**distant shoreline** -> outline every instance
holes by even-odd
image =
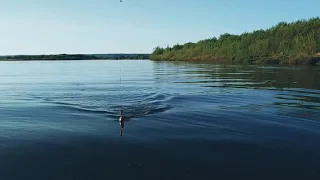
[[[15,62],[22,61],[26,62],[31,61],[95,61],[93,60],[100,61],[117,60],[133,60],[131,61],[138,60],[151,60],[149,59],[35,59],[31,60],[19,59],[0,59],[0,62]]]
[[[58,54],[54,55],[16,55],[0,56],[0,61],[55,61],[59,60],[63,61],[72,60],[124,60],[129,59],[134,60],[138,60],[150,59],[150,54]]]

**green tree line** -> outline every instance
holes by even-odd
[[[281,22],[271,28],[264,30],[256,30],[250,33],[246,32],[239,35],[228,34],[228,33],[223,34],[218,38],[214,37],[210,39],[202,40],[196,43],[191,42],[181,45],[177,44],[171,47],[156,47],[152,53],[150,58],[153,60],[208,60],[220,63],[245,64],[259,64],[263,63],[280,64],[316,64],[319,60],[319,56],[315,55],[320,52],[320,18],[317,17],[306,20],[301,20],[290,23],[285,22]]]
[[[80,60],[89,59],[87,60],[94,59],[98,59],[98,57],[93,56],[89,55],[79,54],[59,54],[57,55],[22,55],[6,56],[2,56],[1,55],[0,60]]]
[[[60,54],[56,55],[24,55],[4,56],[0,56],[0,61],[8,60],[24,60],[28,61],[35,60],[88,60],[107,59],[117,59],[115,60],[124,59],[149,59],[150,57],[151,56],[146,54],[126,55],[116,55],[111,57],[105,56],[106,57],[101,57],[93,55],[79,54]]]
[[[146,54],[139,55],[140,54],[136,55],[121,55],[113,57],[106,57],[102,59],[114,59],[118,60],[125,59],[136,59],[134,60],[141,59],[150,59],[150,55],[144,55]]]

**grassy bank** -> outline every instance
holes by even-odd
[[[281,22],[271,28],[264,30],[256,30],[250,33],[247,32],[240,35],[234,35],[226,33],[214,38],[202,40],[196,43],[192,43],[192,42],[181,45],[177,44],[171,47],[156,47],[152,53],[150,58],[153,60],[161,60],[182,61],[186,60],[197,61],[209,61],[218,63],[239,64],[310,64],[314,65],[320,61],[320,18],[317,17],[306,20],[301,20],[290,23],[285,22]]]

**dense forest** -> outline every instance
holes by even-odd
[[[226,33],[219,36],[219,38],[214,37],[210,39],[202,40],[196,43],[191,42],[181,45],[177,44],[171,47],[161,48],[163,47],[156,47],[151,55],[151,60],[206,60],[220,63],[243,64],[315,64],[320,61],[320,17],[305,20],[301,20],[290,23],[284,22],[277,23],[277,25],[265,30],[256,30],[250,33],[246,32],[240,35],[234,35]]]
[[[24,60],[28,61],[37,60],[93,60],[102,59],[100,60],[107,59],[117,59],[115,60],[124,59],[149,59],[151,55],[147,54],[110,54],[112,55],[105,54],[97,55],[77,54],[60,54],[56,55],[24,55],[4,56],[0,56],[0,61],[19,60]]]

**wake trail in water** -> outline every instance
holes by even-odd
[[[78,97],[74,96],[69,96],[68,98],[54,97],[46,97],[33,95],[31,98],[51,105],[71,112],[74,111],[81,113],[91,113],[104,116],[108,118],[117,120],[119,116],[119,110],[123,108],[127,121],[133,118],[137,118],[166,111],[172,108],[168,102],[173,96],[166,94],[161,94],[153,92],[143,95],[139,94],[124,98],[122,105],[120,101],[116,104],[108,100],[113,97],[107,95],[103,96],[101,95],[97,97],[87,97],[83,95]]]

